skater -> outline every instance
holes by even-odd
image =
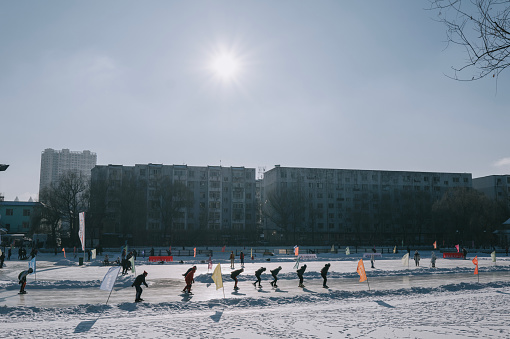
[[[431,264],[432,268],[435,268],[435,265],[437,257],[436,256],[434,252],[432,250],[431,257]]]
[[[11,247],[10,249],[9,247],[8,252],[7,259],[10,260],[12,253]]]
[[[29,269],[21,272],[18,277],[19,281],[20,286],[21,285],[19,294],[26,294],[25,288],[27,281],[27,275],[32,273],[34,269],[30,268]]]
[[[191,270],[195,269],[195,270],[197,269],[196,266],[194,266],[190,268],[183,274],[181,275],[185,277],[186,277]]]
[[[278,280],[277,276],[280,271],[282,268],[280,265],[279,267],[275,269],[270,271],[272,276],[274,280],[270,282],[271,286],[272,286],[276,288],[279,287],[276,284],[277,280]]]
[[[242,268],[231,272],[231,278],[235,281],[234,290],[238,290],[240,288],[237,286],[238,282],[237,276],[245,270]]]
[[[299,283],[298,287],[304,287],[303,282],[303,275],[307,267],[307,265],[306,264],[301,267],[301,268],[296,271],[299,279]]]
[[[5,257],[5,253],[0,250],[1,253],[0,258],[0,268],[3,268]]]
[[[186,290],[188,294],[193,294],[191,291],[192,283],[194,283],[194,274],[196,271],[196,266],[194,266],[190,269],[189,269],[185,277],[186,286],[185,287],[182,292],[186,292]]]
[[[419,266],[420,256],[419,252],[417,251],[419,250],[415,250],[414,257],[415,265],[418,266]]]
[[[105,254],[104,260],[103,262],[104,266],[108,266],[109,264],[109,259],[108,254]]]
[[[132,287],[135,287],[136,291],[136,295],[135,302],[140,302],[144,300],[141,297],[142,291],[141,284],[144,284],[147,288],[148,286],[145,280],[145,279],[148,274],[145,270],[143,273],[143,274],[138,275],[132,285]]]
[[[324,288],[328,288],[327,284],[327,274],[330,267],[330,263],[327,263],[321,270],[321,272],[320,272],[323,279],[323,286]]]
[[[466,259],[467,255],[467,251],[463,246],[462,250],[464,261]]]
[[[151,248],[150,252],[150,256],[154,256],[155,251],[154,248]]]
[[[371,254],[371,268],[375,268],[374,264],[375,262],[375,258],[374,254]]]
[[[258,282],[260,288],[261,286],[261,274],[267,269],[264,267],[260,267],[255,273],[255,275],[257,279],[253,284],[255,287]]]
[[[244,257],[245,257],[243,252],[241,250],[240,255],[241,268],[242,267],[244,267]]]
[[[234,269],[234,264],[235,256],[232,250],[230,256],[231,267],[229,268]]]

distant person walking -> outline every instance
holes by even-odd
[[[235,256],[232,250],[230,256],[231,267],[229,268],[234,269],[234,266]]]
[[[136,291],[136,292],[135,302],[139,302],[144,300],[141,297],[142,291],[141,284],[144,284],[147,288],[148,286],[145,280],[145,279],[148,274],[145,270],[144,272],[136,277],[132,285],[132,287],[135,287]]]
[[[467,255],[467,251],[463,246],[462,250],[464,261],[466,259]]]
[[[237,286],[238,282],[237,276],[245,270],[242,268],[231,272],[231,278],[235,281],[234,290],[238,290],[240,288]]]
[[[323,279],[323,286],[324,288],[328,288],[327,283],[327,274],[330,267],[330,263],[327,263],[321,270],[321,276]]]
[[[241,250],[240,255],[241,268],[242,267],[244,267],[244,258],[245,256],[243,252]]]
[[[418,266],[419,266],[420,259],[420,255],[418,251],[419,250],[415,250],[414,257],[415,265]]]
[[[0,249],[1,254],[0,255],[0,268],[3,268],[5,257],[5,252],[2,252]]]
[[[435,265],[437,258],[435,254],[436,253],[432,251],[431,254],[431,264],[432,268],[435,268]]]
[[[267,269],[264,267],[262,267],[255,271],[255,275],[257,279],[253,284],[255,287],[258,282],[260,288],[261,286],[261,274]]]
[[[274,280],[270,282],[271,286],[272,286],[276,288],[278,287],[276,283],[277,283],[278,278],[277,277],[278,274],[282,268],[280,265],[279,267],[275,269],[270,271],[271,274]]]
[[[296,271],[299,279],[299,283],[298,287],[304,287],[303,282],[303,275],[306,270],[307,266],[306,264],[301,267],[301,268]]]

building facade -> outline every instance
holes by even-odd
[[[62,174],[68,171],[73,171],[77,173],[80,173],[90,180],[92,168],[96,165],[97,159],[97,154],[87,150],[81,152],[77,151],[71,151],[68,149],[56,150],[48,148],[41,153],[40,185],[39,191],[55,182],[57,182]]]
[[[138,232],[140,237],[149,234],[152,238],[146,240],[155,244],[216,244],[225,244],[234,239],[238,242],[246,240],[251,236],[256,236],[257,216],[255,169],[238,167],[170,165],[154,164],[138,164],[134,166],[111,165],[105,166],[95,166],[92,171],[91,187],[92,191],[91,204],[97,204],[98,200],[102,201],[105,209],[103,218],[96,223],[102,234],[112,234],[124,236]],[[136,225],[127,225],[137,219]],[[133,217],[126,218],[127,214]],[[128,204],[133,204],[131,209]]]
[[[27,234],[32,227],[34,221],[32,217],[34,214],[34,209],[42,204],[38,202],[31,202],[9,201],[2,201],[0,204],[0,228],[6,229],[9,234]]]
[[[430,212],[433,202],[441,198],[446,190],[453,187],[472,187],[472,176],[468,173],[445,173],[336,169],[294,168],[277,166],[265,173],[261,189],[263,215],[262,220],[265,240],[271,242],[286,241],[304,244],[309,242],[328,244],[339,242],[360,243],[376,243],[380,244],[384,241],[394,245],[403,243],[427,241],[427,236],[434,237],[430,232],[431,219]]]
[[[491,199],[504,203],[510,209],[510,175],[492,175],[473,179],[473,188],[483,193]]]

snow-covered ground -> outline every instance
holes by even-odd
[[[136,260],[136,274],[147,271],[148,288],[143,287],[144,303],[134,303],[135,290],[131,285],[135,277],[132,273],[118,278],[108,303],[109,292],[99,289],[100,283],[109,268],[100,265],[102,257],[79,267],[77,258],[64,259],[63,255],[41,254],[37,257],[37,272],[29,276],[25,295],[18,295],[17,275],[28,266],[28,261],[10,260],[0,271],[0,338],[115,338],[302,338],[510,338],[510,257],[498,257],[494,264],[489,255],[479,253],[479,277],[473,274],[475,267],[471,260],[477,253],[470,253],[468,260],[439,258],[434,269],[430,267],[430,252],[422,253],[421,267],[416,267],[412,260],[404,267],[401,260],[402,254],[386,254],[370,269],[370,261],[364,260],[369,283],[360,283],[356,268],[362,254],[319,254],[317,260],[300,263],[308,265],[304,277],[305,288],[298,288],[294,256],[284,255],[246,259],[245,271],[239,276],[239,290],[234,292],[227,252],[215,254],[212,265],[221,264],[225,289],[216,290],[206,263],[207,257],[177,257],[175,262],[163,264],[151,263],[141,257]],[[185,283],[182,275],[192,264],[198,267],[191,295],[182,294]],[[328,276],[328,289],[323,288],[319,271],[328,261],[331,265]],[[270,286],[270,270],[282,265],[277,289]],[[254,271],[261,267],[267,268],[262,277],[262,288],[253,287]],[[117,257],[119,253],[110,253],[110,258]],[[235,266],[240,269],[238,257]]]

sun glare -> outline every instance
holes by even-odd
[[[228,80],[233,78],[237,75],[239,71],[240,65],[239,61],[231,54],[224,53],[214,57],[211,62],[210,67],[214,74],[218,77],[224,80]]]

